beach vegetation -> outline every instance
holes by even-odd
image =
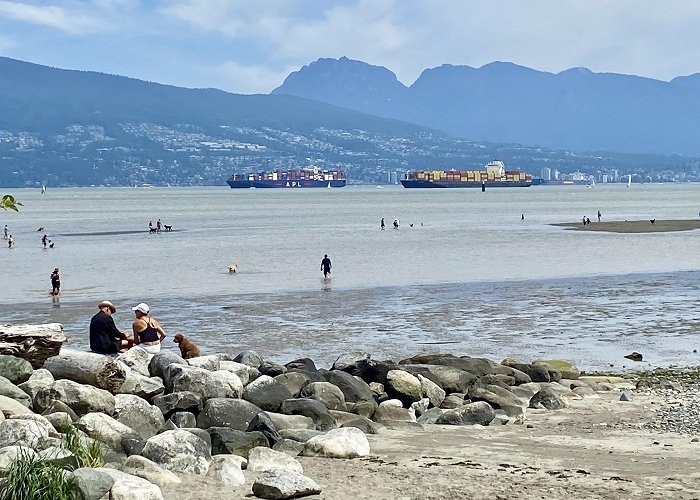
[[[88,467],[93,468],[102,467],[105,463],[101,446],[97,440],[89,440],[88,443],[73,425],[67,428],[63,438],[62,447],[71,452],[75,459],[78,467]]]
[[[72,484],[73,480],[66,475],[66,470],[62,466],[49,462],[42,461],[34,456],[25,455],[12,462],[4,475],[4,484],[0,492],[0,500],[74,500],[78,498]]]
[[[23,204],[12,196],[13,195],[5,194],[0,201],[0,207],[4,210],[12,210],[16,212],[20,210],[17,208]]]

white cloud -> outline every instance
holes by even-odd
[[[284,80],[290,73],[298,68],[295,66],[290,66],[277,70],[261,65],[256,65],[246,66],[233,61],[228,61],[218,67],[215,72],[220,75],[225,83],[223,90],[239,93],[267,93],[274,88],[282,84]]]
[[[0,0],[0,17],[53,28],[71,34],[89,34],[103,31],[107,28],[101,20],[89,14],[66,10],[62,7],[53,5],[37,6],[26,3]]]

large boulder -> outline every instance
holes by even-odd
[[[365,360],[369,360],[371,356],[369,353],[361,351],[357,351],[353,352],[345,353],[337,357],[337,358],[333,364],[331,370],[339,370],[348,372],[354,374],[359,374],[358,364]]]
[[[564,360],[556,359],[550,360],[536,360],[532,363],[536,365],[541,364],[545,364],[551,367],[559,372],[564,379],[577,380],[580,376],[580,370],[572,363]]]
[[[68,477],[73,480],[72,484],[72,488],[77,494],[78,498],[82,498],[86,500],[99,500],[106,496],[109,497],[109,493],[115,481],[109,474],[100,469],[89,468],[85,467],[76,469],[70,473],[68,473]]]
[[[191,366],[205,369],[211,371],[216,371],[220,369],[220,357],[217,355],[209,355],[205,356],[201,356],[193,358],[187,359],[187,363]]]
[[[525,406],[519,398],[512,392],[499,386],[492,385],[488,385],[484,387],[472,387],[469,391],[468,396],[473,402],[480,401],[484,401],[490,404],[494,409],[501,409],[510,417],[516,417],[523,416],[525,412]]]
[[[176,412],[187,411],[195,414],[199,413],[203,406],[202,399],[200,395],[190,391],[180,391],[154,397],[152,401],[154,406],[159,408],[166,419]]]
[[[284,453],[275,451],[265,447],[257,447],[250,450],[248,456],[248,463],[247,470],[254,472],[260,472],[275,468],[279,468],[296,471],[296,472],[303,473],[302,465],[295,459]]]
[[[211,398],[224,398],[232,396],[232,390],[230,384],[224,379],[215,375],[210,370],[172,363],[165,370],[164,381],[166,392],[173,392],[188,391],[196,393],[204,400]]]
[[[218,398],[213,398],[206,401],[202,410],[197,418],[197,426],[202,429],[207,429],[211,427],[227,427],[242,431],[246,430],[255,416],[262,411],[259,407],[247,401],[238,399]]]
[[[223,370],[231,372],[237,375],[242,383],[244,387],[261,375],[258,369],[245,364],[232,361],[220,361],[220,370]]]
[[[0,376],[5,378],[15,385],[25,382],[29,379],[33,372],[33,368],[30,362],[24,359],[10,355],[0,354]]]
[[[532,382],[550,382],[551,379],[549,370],[545,366],[539,365],[521,363],[507,358],[500,363],[520,371],[528,375]]]
[[[174,473],[160,466],[154,462],[142,456],[136,455],[131,455],[123,462],[119,468],[123,472],[135,476],[140,477],[148,481],[161,487],[171,484],[177,484],[183,481]]]
[[[407,364],[402,366],[402,369],[412,374],[416,375],[420,374],[434,382],[448,393],[465,393],[469,388],[475,384],[477,376],[472,373],[454,367],[441,365],[426,365],[428,364],[418,365]]]
[[[439,407],[446,396],[446,392],[437,384],[423,375],[417,374],[416,376],[420,382],[422,395],[428,398],[432,407]]]
[[[283,414],[296,415],[303,415],[311,418],[314,422],[317,429],[323,431],[335,428],[335,422],[328,410],[320,401],[309,399],[287,399],[282,404],[281,411]]]
[[[291,393],[287,387],[277,382],[271,377],[267,375],[262,375],[246,386],[243,395],[243,399],[252,403],[263,410],[274,412],[278,411],[283,401],[292,397]]]
[[[35,421],[31,420],[24,420],[13,419],[0,422],[0,448],[11,446],[21,446],[36,449],[43,438],[48,438],[48,432],[46,428]]]
[[[566,408],[566,402],[550,388],[546,387],[537,392],[530,400],[529,403],[529,408],[539,408],[543,407],[549,410],[556,410]]]
[[[125,451],[122,441],[126,438],[136,439],[136,441],[142,440],[135,430],[119,422],[110,416],[100,413],[89,413],[82,416],[75,424],[90,437],[105,444],[114,450],[120,452]]]
[[[110,491],[109,496],[109,500],[163,500],[163,496],[159,487],[142,478],[127,474],[118,470],[109,468],[103,468],[99,470],[108,475],[114,479],[114,483]]]
[[[234,357],[233,361],[236,362],[247,365],[254,368],[258,369],[261,365],[263,361],[262,357],[254,351],[250,350],[241,353]]]
[[[149,378],[151,375],[149,371],[150,354],[142,348],[138,346],[133,346],[133,347],[116,357],[116,361],[128,368],[141,375]]]
[[[245,432],[261,432],[268,440],[271,446],[282,439],[280,435],[277,431],[273,422],[267,413],[263,412],[260,412],[252,419]]]
[[[285,469],[270,469],[261,473],[255,481],[252,488],[253,493],[257,498],[272,499],[287,499],[320,494],[322,490],[313,480],[297,472]]]
[[[466,356],[458,357],[451,354],[420,354],[410,358],[399,361],[399,364],[420,364],[448,366],[459,369],[472,374],[477,378],[489,374],[493,373],[493,365],[490,360],[483,358],[474,358]]]
[[[488,425],[495,417],[495,413],[492,407],[486,402],[482,401],[468,404],[456,409],[446,411],[436,420],[435,424],[458,425],[475,425],[473,424]]]
[[[170,471],[199,475],[206,475],[211,457],[210,449],[205,441],[188,431],[179,429],[164,432],[148,439],[141,455]]]
[[[415,376],[403,370],[390,370],[387,374],[385,389],[389,397],[399,399],[406,408],[412,403],[421,399],[422,395],[422,388],[420,380]]]
[[[380,405],[376,410],[372,418],[373,421],[387,425],[397,422],[416,422],[415,411],[398,406],[388,405],[384,406]]]
[[[307,398],[317,400],[330,410],[336,410],[345,411],[346,407],[345,398],[343,392],[336,386],[328,382],[312,382],[302,388],[300,395],[303,398]]]
[[[175,412],[170,416],[169,421],[173,423],[176,427],[181,428],[192,428],[196,427],[196,417],[193,413],[189,412]],[[173,428],[168,430],[174,430]]]
[[[161,351],[152,357],[148,365],[149,376],[158,377],[165,380],[165,372],[167,367],[171,364],[187,365],[187,362],[182,358],[176,354],[168,351]]]
[[[290,371],[318,372],[317,368],[313,360],[309,358],[300,358],[289,362],[284,365]]]
[[[49,387],[56,381],[51,373],[52,372],[42,368],[34,371],[27,381],[17,385],[17,387],[30,397],[32,401],[42,388]]]
[[[238,486],[245,484],[245,477],[241,469],[241,462],[236,455],[215,455],[212,459],[208,469],[207,476],[227,485]]]
[[[151,377],[145,376],[125,366],[125,379],[121,386],[115,392],[115,394],[128,394],[137,396],[149,400],[158,395],[164,393],[164,383],[159,377]]]
[[[370,451],[369,443],[364,433],[358,429],[353,427],[346,428],[334,429],[322,435],[313,437],[306,442],[302,455],[307,456],[316,456],[330,458],[352,458],[368,456]]]
[[[499,375],[503,375],[511,377],[515,380],[515,384],[518,385],[532,382],[531,378],[525,373],[512,367],[501,364],[496,364],[493,366],[494,374]]]
[[[274,377],[275,382],[287,388],[293,398],[299,397],[300,393],[305,386],[311,382],[309,376],[301,372],[288,372]]]
[[[32,410],[28,407],[24,403],[12,398],[0,394],[0,413],[5,417],[9,417],[17,415],[28,414],[33,414]]]
[[[244,391],[244,386],[240,378],[233,372],[225,370],[219,370],[211,372],[212,377],[219,380],[228,387],[228,390],[225,397],[234,398],[241,398]]]
[[[80,384],[74,381],[61,379],[56,381],[52,386],[41,389],[36,396],[34,400],[34,407],[35,411],[42,412],[51,405],[52,402],[57,400],[64,403],[79,416],[94,412],[104,413],[111,416],[114,412],[115,404],[115,400],[113,395],[107,391],[93,386]]]
[[[279,413],[269,412],[264,412],[269,416],[275,427],[279,431],[285,429],[315,429],[316,425],[311,418],[301,415],[287,415]]]
[[[133,395],[115,395],[115,411],[114,416],[117,421],[129,427],[134,430],[145,440],[153,436],[163,427],[164,421],[163,414],[159,408],[150,404],[143,399]]]
[[[350,402],[354,403],[368,401],[375,402],[374,398],[374,394],[367,383],[343,371],[333,370],[324,374],[327,381],[336,386],[341,390],[345,398],[346,403]]]
[[[32,383],[28,381],[20,384],[21,387],[15,385],[4,377],[0,376],[0,396],[7,397],[16,401],[28,408],[32,408],[32,395],[38,391],[41,386],[37,386],[36,383]]]
[[[241,456],[247,458],[249,450],[260,446],[269,447],[269,442],[265,435],[260,432],[246,432],[224,427],[213,427],[206,430],[210,434],[211,441],[212,453],[216,455],[219,454],[231,454]]]

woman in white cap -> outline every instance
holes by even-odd
[[[154,354],[160,352],[160,346],[161,342],[166,336],[165,332],[156,319],[149,317],[150,309],[147,303],[141,303],[132,308],[135,314],[136,318],[132,325],[134,336],[134,345],[138,345],[149,353]]]

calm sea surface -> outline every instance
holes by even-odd
[[[696,218],[700,210],[700,185],[619,185],[487,189],[405,190],[399,186],[288,190],[232,190],[228,188],[89,188],[10,191],[25,204],[20,214],[0,212],[0,225],[8,224],[17,245],[11,250],[0,240],[0,323],[61,322],[73,348],[87,347],[87,327],[99,300],[110,299],[120,308],[114,318],[121,329],[130,330],[132,305],[145,300],[171,336],[178,331],[192,337],[209,352],[239,352],[250,347],[270,359],[283,362],[306,355],[325,365],[347,350],[367,350],[376,358],[398,359],[421,351],[448,352],[499,359],[512,355],[526,361],[541,356],[568,358],[587,369],[630,366],[621,356],[636,349],[650,361],[634,367],[700,364],[700,312],[700,231],[648,234],[613,234],[572,231],[549,225],[603,214],[603,220]],[[61,269],[62,291],[59,304],[51,300],[49,275],[54,266]],[[159,219],[175,228],[172,233],[148,234],[148,222]],[[333,261],[332,279],[324,280],[318,267],[325,252]],[[56,248],[43,250],[37,228],[43,226]],[[236,262],[240,273],[229,276],[226,266]],[[390,229],[393,219],[400,219],[400,230]],[[388,228],[380,231],[379,218],[384,217]]]

